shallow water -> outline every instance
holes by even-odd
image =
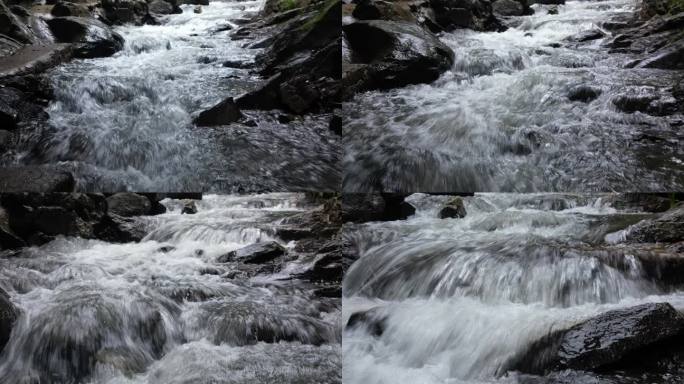
[[[220,31],[221,27],[240,28],[233,20],[254,16],[261,8],[264,1],[213,1],[199,14],[194,14],[192,5],[183,5],[183,14],[167,16],[163,25],[123,26],[115,28],[125,39],[125,49],[111,57],[72,61],[53,70],[52,77],[56,95],[48,109],[51,128],[28,139],[29,145],[38,144],[36,148],[29,148],[16,160],[20,163],[48,163],[61,162],[75,173],[80,190],[91,191],[131,190],[136,191],[284,191],[309,188],[311,183],[321,190],[334,189],[339,182],[338,141],[328,128],[329,116],[310,117],[287,124],[277,123],[277,113],[253,112],[245,113],[259,124],[256,128],[236,124],[221,128],[193,127],[193,116],[230,96],[237,97],[263,82],[248,70],[223,67],[225,61],[253,62],[262,49],[247,48],[254,40],[230,40],[231,31]]]
[[[339,314],[341,310],[339,299],[316,297],[310,285],[290,277],[308,268],[311,261],[296,255],[275,270],[264,269],[252,278],[230,277],[238,268],[237,263],[217,264],[214,259],[227,252],[260,241],[276,240],[291,249],[295,244],[279,241],[272,230],[283,218],[314,208],[295,193],[246,196],[207,196],[197,204],[198,214],[181,216],[182,203],[170,200],[163,201],[170,211],[162,215],[138,218],[146,223],[149,233],[140,243],[112,244],[100,241],[61,237],[43,246],[25,249],[18,255],[5,255],[0,260],[0,286],[7,291],[22,313],[0,358],[0,383],[176,383],[339,383],[341,372]]]
[[[609,310],[649,302],[668,302],[677,308],[684,308],[684,295],[652,282],[630,250],[619,245],[606,246],[606,238],[644,217],[644,213],[620,211],[611,207],[605,196],[479,194],[464,199],[467,215],[464,219],[437,219],[437,213],[448,196],[413,195],[407,199],[418,208],[416,214],[405,221],[367,223],[349,228],[346,235],[359,251],[360,259],[350,267],[343,285],[343,323],[355,312],[376,308],[379,316],[387,316],[383,335],[374,338],[363,328],[345,329],[343,336],[343,377],[346,384],[425,383],[520,383],[520,378],[514,373],[506,373],[505,368],[510,359],[553,330],[566,328],[582,320]],[[585,382],[594,383],[593,378],[589,374]]]
[[[434,192],[472,191],[651,191],[680,190],[684,185],[684,159],[679,132],[682,116],[654,116],[640,112],[626,113],[618,110],[612,102],[621,95],[653,95],[659,106],[674,102],[668,88],[682,77],[681,71],[623,68],[633,57],[623,54],[609,54],[603,44],[610,40],[610,31],[605,38],[579,44],[564,40],[583,31],[601,28],[602,23],[633,12],[636,2],[629,0],[602,1],[570,1],[558,8],[558,15],[547,15],[548,6],[534,5],[535,14],[518,18],[519,23],[502,33],[460,30],[439,37],[455,51],[456,59],[453,68],[432,84],[410,86],[385,92],[366,92],[345,104],[345,128],[344,189],[349,192],[374,190],[380,187],[385,191]],[[588,103],[568,100],[569,91],[580,85],[590,85],[602,91],[598,98]]]

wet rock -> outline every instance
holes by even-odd
[[[563,5],[565,4],[565,0],[531,0],[530,3],[531,4],[535,4],[554,5]]]
[[[559,11],[558,12],[558,7],[554,6],[548,9],[547,14],[552,15],[557,15]]]
[[[10,300],[9,295],[5,291],[0,288],[0,353],[9,340],[14,323],[19,316],[19,312]]]
[[[148,3],[148,11],[153,14],[165,15],[168,14],[178,13],[173,5],[169,2],[162,0],[153,0]]]
[[[12,77],[21,76],[39,73],[51,68],[71,59],[73,48],[71,44],[58,43],[54,44],[39,44],[37,43],[23,46],[17,45],[18,49],[10,48],[12,53],[11,56],[4,56],[0,55],[0,77]],[[0,53],[3,49],[3,41],[7,41],[0,36]]]
[[[57,166],[47,165],[42,165],[38,166],[29,166],[0,168],[0,190],[4,192],[70,192],[74,190],[76,184],[73,175],[69,172]]]
[[[353,17],[359,20],[370,20],[374,19],[391,20],[415,21],[415,18],[406,2],[395,2],[380,0],[361,0],[356,5],[352,13]]]
[[[197,14],[203,13],[202,12],[202,6],[200,5],[198,5],[194,7],[193,12]]]
[[[684,329],[684,318],[668,303],[649,303],[633,307],[606,312],[574,326],[569,329],[555,332],[534,343],[519,357],[515,359],[511,365],[512,369],[530,373],[543,373],[565,369],[594,370],[618,362],[630,353],[635,352],[661,341],[678,336]]]
[[[606,36],[604,32],[598,29],[589,30],[583,31],[575,35],[571,36],[568,40],[576,42],[585,42],[600,39]]]
[[[404,220],[415,213],[415,208],[404,200],[405,196],[400,194],[344,194],[342,197],[342,220],[345,222],[354,222],[358,223],[372,221],[383,221]]]
[[[79,17],[90,17],[90,12],[87,6],[81,4],[77,4],[70,2],[64,2],[60,1],[55,4],[51,10],[51,14],[56,17],[74,16]]]
[[[460,197],[455,197],[450,199],[440,211],[439,216],[440,219],[451,218],[464,218],[467,214],[463,201]]]
[[[275,109],[280,106],[279,95],[279,85],[282,80],[282,76],[278,74],[269,79],[255,90],[239,97],[234,101],[239,108],[246,109],[261,109],[266,110]]]
[[[225,61],[223,64],[224,67],[241,69],[249,67],[249,65],[247,63],[239,61],[233,60],[227,60],[229,61]]]
[[[195,214],[197,213],[197,209],[196,205],[194,201],[190,200],[185,202],[181,212],[181,214]]]
[[[31,13],[24,7],[20,5],[12,5],[9,7],[12,13],[21,18],[25,19],[31,16]]]
[[[101,3],[105,18],[114,24],[124,24],[131,23],[137,25],[142,25],[148,17],[148,3],[144,0],[102,0]]]
[[[70,17],[58,17],[47,20],[47,23],[58,42],[65,43],[75,43],[76,46],[73,51],[73,56],[79,58],[93,58],[110,56],[122,49],[124,40],[119,34],[114,32],[107,26],[97,20],[78,17]]]
[[[571,88],[568,94],[568,99],[572,101],[578,101],[586,103],[590,102],[596,99],[602,92],[600,89],[593,87],[585,85],[579,85]]]
[[[286,253],[286,249],[276,242],[269,242],[252,244],[248,246],[228,253],[220,256],[216,261],[220,263],[225,263],[233,261],[238,261],[249,264],[256,264],[269,262]]]
[[[226,125],[234,122],[241,118],[242,114],[231,96],[215,106],[207,110],[201,112],[194,121],[194,124],[198,126],[209,126]]]
[[[95,237],[101,240],[118,243],[138,242],[145,237],[147,231],[144,224],[138,221],[134,218],[119,216],[115,214],[107,214],[99,223],[94,226]]]
[[[6,151],[10,149],[15,141],[12,132],[5,130],[0,130],[0,152]]]
[[[4,2],[0,1],[0,35],[5,35],[21,43],[31,43],[35,41],[34,37],[27,26],[6,6]]]
[[[490,1],[448,0],[429,0],[419,5],[423,9],[418,9],[419,19],[430,21],[422,24],[435,25],[441,30],[448,31],[461,28],[467,28],[479,31],[503,31],[505,28],[494,15],[492,5]]]
[[[329,129],[335,133],[339,135],[342,135],[342,116],[338,115],[333,115],[331,118],[329,125]]]
[[[138,194],[127,192],[122,192],[110,196],[106,199],[107,203],[107,210],[108,214],[112,214],[124,217],[128,217],[146,215],[150,214],[151,210],[151,205],[150,200],[146,197]]]
[[[10,224],[9,216],[6,210],[0,207],[0,250],[5,249],[13,249],[22,247],[26,245],[25,241],[22,239],[11,229]],[[1,335],[0,338],[0,351],[2,348]]]
[[[373,336],[380,337],[384,332],[387,319],[382,313],[381,308],[377,307],[365,311],[353,313],[347,322],[346,327],[348,329],[363,327]]]
[[[684,37],[682,39],[664,47],[659,49],[650,56],[641,62],[637,67],[646,68],[669,69],[671,70],[684,69]]]
[[[514,0],[497,0],[492,3],[492,9],[495,14],[502,16],[520,16],[524,14],[524,9],[522,4]]]
[[[300,114],[312,108],[316,101],[319,99],[320,95],[316,88],[317,87],[312,87],[308,76],[298,76],[280,84],[279,91],[279,97],[282,102],[287,108],[295,113]]]
[[[669,210],[663,213],[656,218],[643,220],[629,227],[626,234],[626,242],[635,243],[672,243],[684,240],[684,205],[681,204],[676,207]]]
[[[603,200],[607,202],[614,208],[621,211],[636,212],[654,212],[659,213],[667,211],[671,208],[671,200],[666,197],[648,193],[622,193],[610,195]]]
[[[357,91],[376,89],[385,89],[420,83],[428,83],[434,81],[453,64],[454,54],[452,50],[427,31],[412,23],[374,20],[370,21],[360,21],[344,26],[343,30],[351,52],[351,62],[346,64],[343,74],[343,85]]]

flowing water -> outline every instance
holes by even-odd
[[[675,103],[669,88],[684,76],[680,71],[624,68],[634,58],[626,54],[609,54],[605,43],[611,39],[610,32],[606,38],[580,43],[565,40],[584,31],[601,29],[604,22],[631,15],[638,2],[630,0],[570,1],[558,7],[558,15],[548,15],[549,6],[534,5],[535,15],[519,17],[504,33],[461,30],[441,35],[440,39],[452,48],[456,57],[453,68],[432,84],[411,86],[384,92],[366,92],[345,105],[345,128],[344,189],[350,193],[372,190],[422,192],[482,191],[649,191],[680,190],[684,185],[684,156],[680,131],[682,115],[656,116],[640,112],[624,113],[613,103],[622,96],[651,98],[656,110]],[[568,100],[569,91],[585,84],[602,92],[597,98],[589,103]]]
[[[554,329],[564,329],[584,319],[609,310],[649,302],[669,302],[678,309],[684,309],[684,294],[656,283],[647,276],[633,250],[619,242],[619,231],[644,218],[644,213],[619,211],[610,206],[608,196],[479,194],[464,199],[467,216],[462,219],[438,219],[436,215],[448,196],[414,195],[406,199],[417,207],[416,214],[405,221],[367,223],[348,228],[345,234],[361,255],[346,274],[343,289],[343,320],[345,324],[353,313],[374,309],[374,317],[386,318],[381,336],[371,336],[363,326],[346,329],[343,336],[343,377],[346,384],[416,383],[429,384],[522,383],[520,374],[504,372],[507,362]],[[585,380],[563,381],[569,383],[600,383],[590,375]],[[659,377],[658,383],[677,383]]]
[[[252,62],[261,49],[246,48],[255,41],[231,39],[231,30],[239,29],[239,20],[256,15],[263,5],[263,0],[252,1],[213,1],[199,14],[194,13],[192,5],[182,5],[183,14],[169,15],[163,25],[125,26],[115,28],[125,39],[125,49],[111,57],[72,61],[51,72],[56,95],[49,107],[50,128],[27,139],[31,146],[16,161],[23,163],[47,163],[62,162],[75,173],[81,190],[188,191],[208,190],[225,191],[292,191],[315,185],[321,189],[332,189],[339,183],[338,142],[328,128],[329,116],[316,116],[298,119],[289,124],[279,124],[276,113],[246,112],[259,126],[251,127],[236,124],[222,128],[193,127],[192,117],[229,96],[236,97],[254,88],[262,81],[248,70],[223,67],[225,61]]]
[[[223,383],[340,383],[341,369],[339,320],[340,298],[318,298],[306,283],[289,277],[306,269],[311,262],[295,252],[276,270],[265,268],[250,278],[240,277],[238,263],[217,264],[215,260],[219,255],[255,242],[277,240],[291,249],[296,244],[283,242],[274,237],[273,227],[284,218],[313,208],[298,194],[271,194],[247,196],[207,196],[197,204],[198,212],[193,215],[180,215],[182,204],[176,201],[164,201],[168,213],[151,217],[140,217],[149,232],[140,243],[117,244],[74,238],[59,238],[45,245],[0,258],[0,285],[22,312],[0,357],[0,384],[36,383],[182,384]]]

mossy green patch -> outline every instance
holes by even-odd
[[[294,9],[299,7],[299,3],[298,0],[280,0],[278,4],[278,7],[279,11],[286,11]]]
[[[668,0],[668,9],[670,14],[676,14],[682,12],[684,12],[684,0]]]
[[[327,0],[325,4],[322,9],[318,11],[316,15],[301,26],[301,30],[307,31],[312,29],[315,25],[319,23],[331,9],[332,7],[337,6],[341,6],[339,0]]]

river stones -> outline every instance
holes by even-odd
[[[217,262],[222,263],[237,261],[249,264],[259,264],[269,262],[286,253],[286,249],[276,242],[272,241],[271,242],[259,243],[253,244],[243,248],[233,251],[227,253],[218,257]]]
[[[53,7],[50,13],[56,17],[72,16],[81,17],[90,17],[90,11],[87,6],[81,4],[77,4],[70,2],[62,1],[58,1]]]
[[[35,41],[34,37],[27,26],[7,7],[3,1],[0,1],[0,35],[5,35],[21,43],[31,43]]]
[[[526,351],[512,362],[511,369],[529,373],[542,373],[565,369],[592,370],[616,363],[629,354],[654,344],[680,335],[684,329],[684,318],[668,303],[649,303],[628,308],[611,311],[601,314],[565,330],[557,331],[532,344]]]
[[[344,194],[342,198],[342,220],[345,222],[354,222],[358,223],[372,221],[385,221],[404,220],[415,213],[415,207],[404,201],[405,195],[399,194]]]
[[[146,215],[151,212],[151,205],[150,200],[146,197],[138,194],[127,192],[123,192],[121,193],[117,193],[107,198],[107,212],[110,214],[115,214],[119,216],[126,217]]]
[[[572,101],[578,101],[588,103],[596,99],[603,92],[599,89],[591,86],[585,85],[579,85],[570,89],[568,93],[568,99]]]
[[[385,332],[387,317],[383,312],[381,307],[376,307],[368,310],[353,313],[349,318],[346,325],[346,329],[363,328],[369,333],[374,336],[379,337]]]
[[[0,189],[4,192],[70,192],[74,190],[75,186],[75,180],[72,173],[58,166],[50,165],[33,165],[27,166],[0,168]]]
[[[439,212],[439,219],[452,218],[464,218],[467,214],[463,201],[460,197],[454,197],[448,201],[445,205]]]
[[[10,300],[9,295],[5,291],[0,288],[0,353],[8,342],[14,324],[20,313]]]
[[[520,16],[524,14],[524,9],[522,4],[514,0],[497,0],[492,3],[492,9],[494,14],[502,16]]]
[[[351,62],[343,65],[343,86],[348,87],[355,91],[375,89],[386,89],[420,83],[428,83],[434,81],[453,64],[454,54],[452,50],[433,35],[415,24],[407,22],[376,20],[358,21],[342,27],[351,53]]]
[[[101,22],[94,19],[79,17],[68,16],[66,17],[58,17],[47,20],[47,23],[58,42],[75,44],[73,56],[79,58],[93,58],[110,56],[122,49],[124,40],[119,34],[114,32],[107,26]]]
[[[238,106],[234,101],[232,97],[229,97],[213,107],[201,112],[193,121],[196,126],[209,126],[226,125],[234,122],[240,119],[242,115]]]
[[[101,240],[117,243],[138,242],[144,238],[147,233],[145,225],[134,218],[119,216],[115,214],[108,214],[98,223],[94,227],[94,233],[96,237]]]
[[[148,18],[148,3],[144,0],[103,0],[101,3],[105,18],[110,22],[114,24],[125,24],[129,23],[137,25],[142,25]]]
[[[627,228],[625,232],[625,241],[629,243],[670,243],[684,241],[684,205],[680,204],[679,205],[653,219],[649,219],[643,220]]]

